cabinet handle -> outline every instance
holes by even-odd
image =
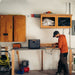
[[[8,36],[8,33],[3,33],[4,36]]]

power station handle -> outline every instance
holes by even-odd
[[[8,33],[3,33],[4,36],[8,36]]]

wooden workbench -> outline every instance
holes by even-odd
[[[32,50],[34,49],[29,49],[26,47],[26,48],[14,49],[12,49],[12,75],[14,75],[15,68],[14,70],[15,66],[15,60],[14,62],[15,58],[15,51],[19,50],[17,51],[21,50],[22,51],[23,50],[24,51],[28,49],[28,50]],[[53,49],[49,47],[50,48],[42,47],[38,50],[41,50],[41,71],[43,71],[43,50],[49,49]],[[58,49],[57,47],[56,49]],[[37,50],[37,49],[36,48],[36,50]]]
[[[25,49],[23,48],[21,48],[19,49],[12,49],[12,75],[14,75],[15,69],[14,70],[15,66],[15,61],[14,63],[15,57],[15,51],[17,50],[21,50],[22,51],[22,49],[23,49],[24,52]],[[71,71],[72,65],[71,67],[72,60],[71,56],[72,58],[72,50],[70,50],[70,54],[69,57],[70,55],[69,60],[70,58],[69,63],[70,63],[69,66],[70,75],[72,74],[72,69]],[[43,71],[43,50],[46,50],[46,48],[42,48],[41,49],[41,71]],[[53,49],[51,48],[47,48],[48,49]],[[57,48],[56,48],[57,50],[59,49]],[[27,50],[27,47],[26,49]],[[40,50],[40,49],[39,48],[39,50]]]

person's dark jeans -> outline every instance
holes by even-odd
[[[69,72],[67,62],[67,54],[69,53],[61,53],[60,55],[60,59],[58,65],[58,71],[56,72],[61,73],[62,69],[64,71],[64,75],[69,75]]]

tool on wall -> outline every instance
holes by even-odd
[[[20,70],[20,60],[19,55],[19,51],[16,51],[17,56],[18,58],[18,62],[19,68]]]
[[[31,14],[31,17],[40,18],[41,18],[41,14]],[[43,14],[52,14],[52,12],[50,11],[46,11],[48,12],[44,12]]]
[[[31,14],[31,17],[40,18],[41,16],[41,14]]]

